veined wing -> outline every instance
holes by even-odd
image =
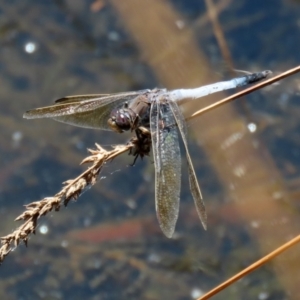
[[[155,101],[151,104],[150,121],[150,127],[152,135],[152,145],[155,168],[155,194],[156,212],[160,226],[163,232],[167,237],[171,238],[174,232],[179,210],[180,191],[181,183],[181,160],[177,129],[174,125],[175,121],[174,117],[168,106]]]
[[[150,90],[140,90],[142,91],[137,91],[104,95],[88,95],[70,96],[57,100],[56,104],[51,106],[34,109],[26,112],[23,117],[28,119],[41,118],[51,118],[58,121],[81,127],[111,130],[107,124],[111,111],[116,107],[124,105],[125,102],[129,102],[140,95]]]
[[[62,104],[70,103],[79,102],[87,100],[91,100],[97,98],[102,98],[107,96],[111,96],[113,94],[88,94],[86,95],[80,95],[66,96],[62,98],[55,100],[55,104],[54,105],[60,104],[64,103]]]
[[[195,203],[196,209],[205,230],[207,227],[207,218],[205,206],[195,173],[191,158],[188,149],[187,138],[187,134],[186,123],[184,118],[176,102],[169,101],[169,105],[172,112],[176,120],[177,125],[179,130],[181,134],[182,139],[186,151],[186,155],[188,164],[189,179],[190,185],[190,189]]]

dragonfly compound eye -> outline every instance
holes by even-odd
[[[109,119],[108,120],[108,124],[111,128],[113,130],[120,133],[124,131],[130,130],[132,126],[132,117],[128,110],[113,110]]]
[[[112,130],[116,132],[121,133],[124,131],[117,125],[114,117],[110,117],[112,118],[109,118],[107,122],[109,126]]]

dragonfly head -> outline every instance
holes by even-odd
[[[136,117],[138,116],[130,109],[125,108],[123,109],[116,109],[111,112],[110,117],[107,122],[111,129],[116,132],[121,133],[128,130],[133,129]]]

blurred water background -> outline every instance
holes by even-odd
[[[32,299],[194,299],[298,234],[300,230],[300,121],[300,78],[296,75],[191,121],[189,131],[190,151],[207,207],[208,230],[204,231],[197,216],[189,190],[187,176],[183,175],[181,209],[174,239],[168,239],[161,233],[155,216],[153,163],[151,157],[137,162],[133,168],[129,166],[133,158],[125,155],[106,165],[97,184],[70,206],[40,219],[37,233],[29,241],[29,247],[20,246],[7,257],[0,270],[0,299]],[[193,87],[236,76],[228,71],[228,64],[246,71],[272,70],[276,74],[298,65],[300,60],[300,1],[244,1],[220,0],[214,4],[220,27],[213,26],[205,1],[199,0],[140,1],[94,0],[29,1],[1,0],[0,5],[0,210],[1,236],[9,233],[18,225],[13,220],[22,212],[24,204],[53,195],[60,190],[63,181],[77,176],[84,168],[79,164],[96,142],[109,149],[111,145],[127,142],[131,135],[83,129],[47,120],[24,120],[22,113],[31,108],[49,105],[56,99],[68,95],[118,92],[158,87],[175,88]],[[218,295],[213,299],[299,299],[300,251],[298,245],[265,267],[261,268]],[[226,95],[220,94],[185,107],[186,115]],[[219,43],[215,33],[222,30],[229,50]],[[183,162],[183,173],[188,170]]]

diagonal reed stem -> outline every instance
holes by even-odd
[[[206,108],[201,109],[194,113],[185,120],[188,121],[203,114],[221,106],[239,98],[246,95],[251,93],[257,90],[272,84],[280,80],[297,73],[300,71],[300,65],[296,67],[278,75],[266,80],[248,88],[243,90],[228,97],[210,105],[205,107]]]
[[[267,255],[257,261],[243,270],[222,283],[201,297],[196,300],[205,300],[215,295],[224,289],[243,277],[252,272],[266,263],[277,256],[290,248],[300,242],[300,235],[299,235],[286,243]]]

